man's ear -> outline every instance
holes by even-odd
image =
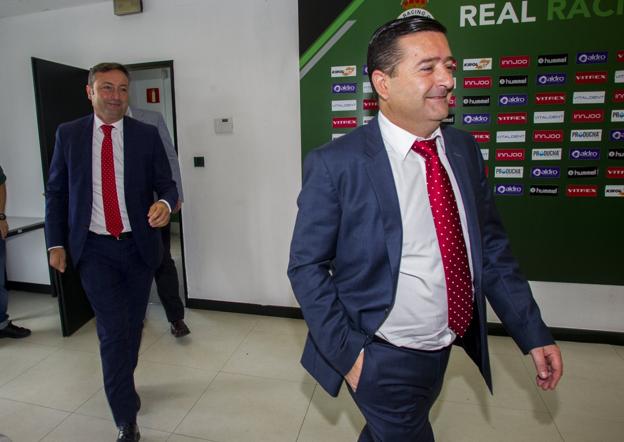
[[[91,100],[93,96],[93,91],[90,85],[86,85],[86,89],[87,97],[90,101]]]
[[[380,99],[387,99],[388,95],[388,75],[383,72],[379,70],[374,70],[371,75],[371,80],[373,84],[375,90]]]

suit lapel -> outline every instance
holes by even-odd
[[[123,148],[124,162],[124,191],[126,198],[126,206],[128,206],[128,196],[132,194],[132,189],[140,188],[133,185],[133,180],[137,175],[137,170],[132,170],[132,164],[136,167],[139,163],[137,149],[132,147],[138,146],[138,136],[136,130],[135,123],[130,117],[124,117],[124,144]]]
[[[475,190],[477,186],[470,177],[469,170],[466,165],[471,163],[466,157],[469,153],[466,149],[468,146],[462,141],[458,139],[452,131],[442,129],[442,133],[449,163],[458,185],[460,192],[466,216],[468,232],[470,239],[470,245],[474,276],[476,282],[480,282],[481,272],[482,250],[480,241],[481,235],[479,227],[479,218],[476,205]]]
[[[365,139],[365,151],[369,159],[366,169],[376,195],[377,201],[379,205],[384,229],[386,245],[393,278],[396,283],[398,277],[402,246],[402,222],[398,198],[391,168],[376,118],[369,122],[364,129]]]
[[[72,162],[72,172],[78,176],[71,180],[79,186],[79,193],[82,193],[81,201],[86,201],[90,203],[84,207],[91,208],[93,195],[93,167],[92,163],[93,159],[93,134],[94,118],[92,113],[90,117],[85,117],[77,143],[76,148],[72,153],[73,157]]]

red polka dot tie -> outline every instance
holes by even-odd
[[[101,128],[104,134],[101,152],[101,167],[102,195],[106,229],[112,236],[119,237],[123,229],[118,200],[115,176],[115,167],[113,155],[113,147],[111,133],[113,126],[109,125],[102,125]]]
[[[414,141],[412,149],[425,158],[427,188],[443,264],[447,289],[448,309],[448,324],[450,329],[460,336],[464,336],[472,319],[472,283],[466,247],[455,197],[448,174],[441,162],[437,152],[436,140]]]

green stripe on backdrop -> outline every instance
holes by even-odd
[[[351,4],[345,9],[323,33],[308,49],[300,58],[300,69],[302,69],[306,64],[316,53],[332,36],[350,17],[364,2],[366,0],[353,0]]]

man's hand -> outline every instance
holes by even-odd
[[[62,273],[64,273],[66,268],[66,253],[64,248],[61,247],[57,248],[50,249],[49,263],[51,267],[57,270]]]
[[[168,206],[164,202],[160,201],[156,201],[150,208],[147,215],[149,225],[154,228],[162,227],[166,226],[169,222],[170,216],[170,212]]]
[[[8,234],[9,227],[8,226],[8,222],[5,220],[0,220],[0,236],[2,240],[6,239]]]
[[[173,213],[177,213],[181,210],[182,202],[181,200],[178,200],[175,207],[173,211]]]
[[[345,375],[345,379],[351,388],[355,392],[357,389],[362,369],[364,360],[364,350],[359,355],[350,371]]]
[[[563,373],[563,364],[560,350],[558,346],[554,344],[542,347],[538,347],[531,350],[530,353],[536,368],[537,373],[536,382],[538,386],[544,390],[554,390]]]

